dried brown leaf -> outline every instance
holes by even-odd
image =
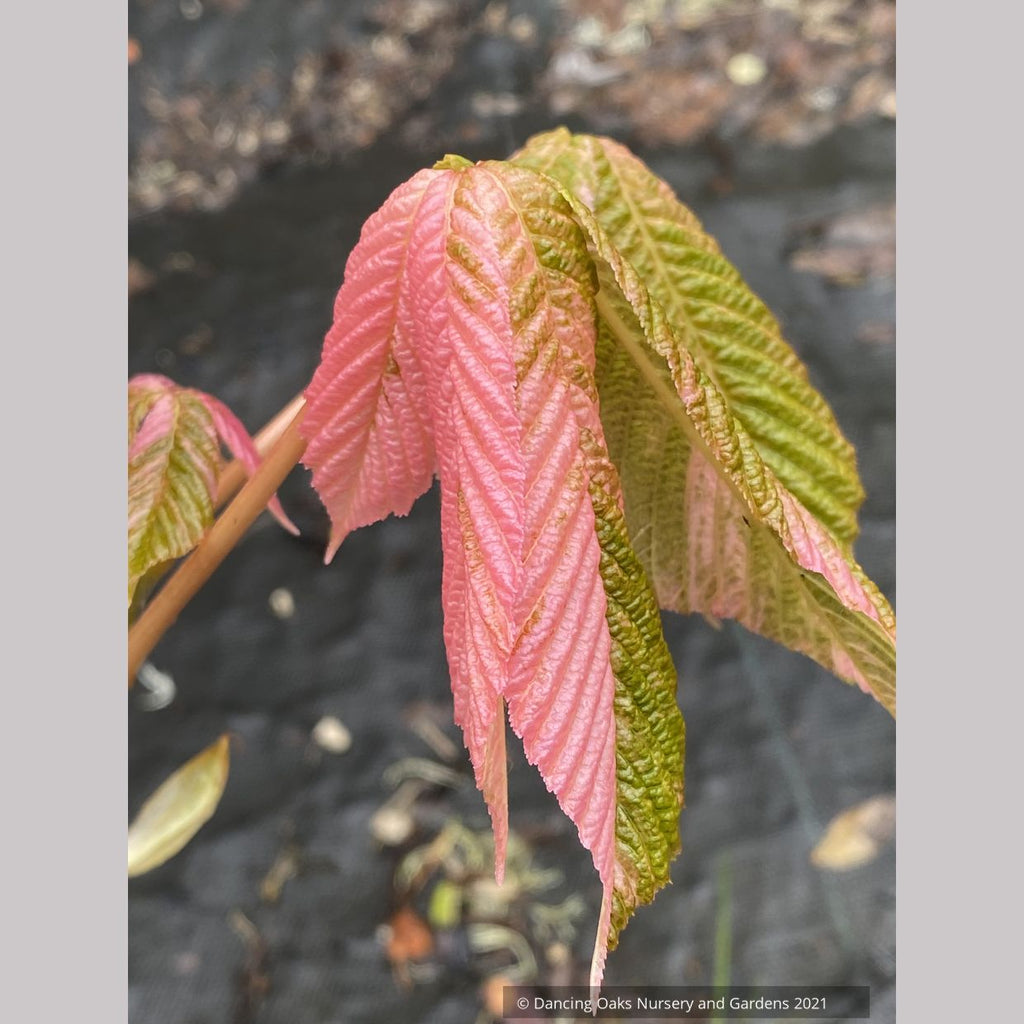
[[[829,823],[823,836],[811,852],[810,858],[813,865],[826,870],[843,871],[859,867],[872,861],[895,833],[896,821],[896,802],[894,794],[883,794],[871,798],[840,813]]]

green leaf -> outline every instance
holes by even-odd
[[[128,622],[129,629],[138,620],[154,590],[174,563],[170,562],[161,562],[148,569],[135,582],[133,589],[129,579],[129,599]]]
[[[712,619],[732,617],[754,631],[804,653],[840,677],[872,693],[891,713],[895,713],[895,619],[887,601],[837,540],[778,479],[712,379],[695,362],[660,303],[650,293],[634,266],[621,254],[581,200],[565,191],[577,218],[587,232],[599,271],[597,371],[602,421],[610,454],[622,479],[626,517],[634,547],[652,582],[662,607],[681,612],[697,611]]]
[[[680,849],[678,823],[684,796],[685,725],[676,701],[676,673],[664,639],[657,601],[642,566],[631,545],[624,515],[615,496],[620,487],[614,467],[604,452],[593,453],[590,492],[594,508],[601,551],[600,569],[607,601],[606,615],[612,642],[611,662],[615,680],[616,765],[616,872],[607,949],[615,949],[620,932],[637,906],[650,902],[658,890],[669,882],[670,863]],[[603,475],[595,468],[602,464],[607,467]]]
[[[606,436],[612,457],[620,469],[636,549],[652,577],[662,606],[681,612],[697,611],[711,618],[733,618],[754,631],[808,655],[839,676],[872,692],[892,712],[895,707],[895,623],[889,604],[862,571],[773,476],[709,379],[689,360],[655,304],[639,305],[644,325],[609,280],[599,301],[598,374]],[[639,300],[638,279],[632,279],[633,293]]]
[[[133,877],[152,870],[165,862],[181,850],[213,814],[223,794],[229,772],[229,737],[224,733],[212,744],[179,768],[145,801],[128,830],[128,876]]]
[[[746,430],[761,457],[788,490],[848,549],[858,533],[856,514],[864,498],[852,446],[844,438],[824,398],[811,386],[804,366],[782,336],[774,316],[751,291],[696,218],[676,197],[670,188],[629,151],[612,140],[568,133],[565,128],[534,137],[513,160],[552,176],[586,204],[612,244],[635,269],[652,297],[660,304],[678,339],[725,399],[733,416]]]

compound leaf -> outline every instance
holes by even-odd
[[[599,984],[606,953],[634,908],[668,880],[668,864],[678,848],[678,816],[682,800],[683,725],[675,701],[676,676],[662,637],[655,595],[629,546],[618,476],[607,451],[596,401],[594,271],[584,235],[557,187],[542,176],[505,164],[468,165],[451,157],[415,187],[395,193],[367,226],[342,287],[321,375],[310,389],[310,451],[334,525],[333,546],[356,521],[349,511],[362,492],[376,496],[363,514],[381,516],[425,487],[424,476],[405,458],[377,486],[356,458],[348,486],[333,474],[353,450],[344,423],[361,423],[366,465],[387,466],[371,447],[386,417],[405,417],[401,451],[430,444],[441,483],[445,631],[455,708],[495,830],[496,874],[501,878],[507,837],[505,714],[592,856],[604,889],[591,981]],[[375,373],[414,381],[380,412],[381,381],[366,371],[362,390],[332,384],[351,362],[336,356],[333,346],[371,317],[359,300],[371,280],[366,254],[383,252],[386,281],[373,295],[388,311],[375,332],[362,331],[359,352],[375,351]],[[397,409],[402,402],[420,405],[415,415]],[[356,396],[350,419],[343,404]]]
[[[646,168],[615,143],[558,132],[533,140],[513,162],[476,164],[451,156],[399,188],[368,222],[348,264],[322,360],[308,392],[306,463],[333,521],[329,557],[351,529],[394,512],[404,514],[436,473],[440,480],[445,634],[456,711],[495,830],[496,874],[501,876],[508,836],[505,715],[593,857],[604,891],[590,982],[600,984],[606,954],[635,908],[667,881],[682,805],[684,728],[675,700],[675,674],[661,631],[659,607],[731,618],[810,656],[894,709],[894,619],[889,605],[850,556],[862,494],[851,449],[772,318],[694,218]]]

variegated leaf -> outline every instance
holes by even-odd
[[[255,446],[242,424],[222,402],[196,389],[183,388],[162,375],[142,374],[131,378],[128,385],[128,593],[130,610],[144,576],[152,583],[163,567],[193,550],[213,521],[217,479],[224,463],[220,448],[221,440],[251,473],[260,462]],[[267,507],[289,532],[298,532],[274,497]]]
[[[572,134],[563,128],[534,137],[512,160],[551,175],[583,202],[606,233],[609,242],[637,272],[651,296],[660,304],[677,338],[727,402],[729,410],[753,441],[762,459],[797,500],[848,549],[858,532],[856,515],[864,497],[852,447],[843,436],[827,403],[809,382],[807,369],[783,338],[777,321],[721,252],[716,241],[704,231],[696,216],[679,201],[669,186],[624,147],[610,139]]]

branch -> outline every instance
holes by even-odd
[[[287,427],[281,430],[277,442],[254,474],[245,484],[231,503],[148,606],[130,629],[128,639],[128,681],[130,686],[145,659],[188,602],[212,574],[257,517],[304,452],[307,443],[298,432],[305,405],[299,398],[287,408],[298,408]],[[265,430],[269,431],[277,422],[276,418]]]
[[[257,433],[253,439],[257,451],[262,459],[275,446],[304,403],[304,394],[300,393]],[[239,490],[247,478],[248,472],[240,460],[235,459],[222,469],[217,482],[216,505],[218,509],[227,504]]]

